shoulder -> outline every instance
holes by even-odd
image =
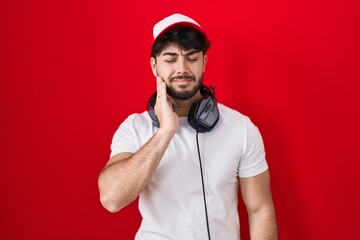
[[[146,135],[153,134],[154,132],[154,128],[150,117],[147,112],[148,111],[145,111],[141,113],[134,113],[130,115],[122,122],[121,123],[116,132],[116,134],[120,134],[127,133],[127,135],[131,135],[131,136],[135,137],[139,135]]]
[[[131,126],[135,128],[143,127],[147,127],[152,124],[151,119],[148,114],[147,111],[145,111],[141,113],[134,113],[130,115],[126,118],[122,124],[122,125]]]
[[[241,139],[247,142],[251,139],[258,141],[261,141],[261,134],[257,126],[253,123],[249,117],[243,114],[238,111],[226,106],[222,104],[218,104],[220,114],[219,125],[219,131],[226,132],[228,136],[233,136],[237,139]]]
[[[218,106],[219,109],[221,122],[222,122],[227,125],[228,124],[229,124],[234,127],[235,126],[239,126],[246,127],[250,125],[254,125],[251,121],[249,117],[243,114],[238,111],[227,106],[223,104],[219,103]]]
[[[146,111],[142,113],[135,113],[128,116],[120,125],[114,134],[111,146],[111,157],[118,153],[123,152],[135,152],[152,136],[154,132],[154,128],[152,125],[151,119],[148,115]]]

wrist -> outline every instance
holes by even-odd
[[[163,138],[171,138],[175,135],[176,131],[177,128],[175,127],[159,126],[161,127],[157,130],[156,134]]]

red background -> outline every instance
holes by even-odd
[[[313,0],[295,1],[208,1],[31,1],[1,0],[0,5],[0,90],[1,96],[0,239],[132,239],[140,222],[136,202],[115,215],[109,213],[100,206],[96,178],[110,155],[109,147],[113,133],[128,114],[143,111],[149,96],[155,89],[155,80],[150,70],[149,58],[153,24],[170,13],[179,12],[190,15],[205,27],[212,42],[204,83],[216,85],[219,101],[251,117],[262,133],[271,170],[273,194],[277,211],[280,239],[360,239],[359,154],[359,79],[360,29],[359,2],[354,0],[332,1]],[[243,239],[248,239],[246,215],[240,203]]]

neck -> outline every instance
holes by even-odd
[[[172,104],[174,112],[180,117],[187,117],[192,104],[197,101],[202,97],[200,91],[199,91],[190,99],[186,100],[172,99]]]

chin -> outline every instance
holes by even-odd
[[[189,90],[184,89],[182,90],[177,90],[171,87],[167,89],[167,91],[170,97],[175,98],[173,99],[186,100],[191,99],[199,90],[200,86],[196,86]]]
[[[182,100],[187,100],[192,98],[199,90],[203,82],[203,77],[202,77],[197,81],[191,82],[184,84],[171,84],[171,85],[167,87],[167,92],[171,98]]]

